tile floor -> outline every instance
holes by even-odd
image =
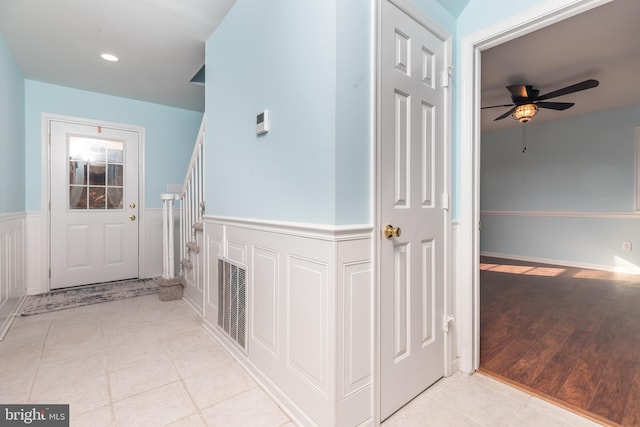
[[[181,301],[160,302],[156,295],[140,297],[16,319],[4,341],[0,343],[0,403],[70,403],[71,426],[154,426],[229,426],[293,427],[291,421],[240,366],[204,328],[189,307]],[[592,426],[596,424],[481,375],[458,375],[440,381],[384,423],[384,427],[407,426],[532,426]]]

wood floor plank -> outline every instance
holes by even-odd
[[[624,413],[631,388],[629,384],[621,388],[619,385],[601,381],[598,385],[592,401],[588,407],[588,411],[612,421],[621,425],[624,415]]]
[[[640,369],[636,369],[633,385],[628,398],[623,417],[622,425],[626,427],[640,427]]]
[[[589,411],[614,423],[621,423],[625,427],[640,427],[640,308],[640,276],[483,257],[481,273],[481,368],[509,381],[514,381],[577,410]]]
[[[576,364],[555,397],[579,408],[588,408],[591,401],[595,393],[604,369],[603,364],[588,363],[580,360]]]
[[[549,361],[537,377],[531,382],[530,386],[539,391],[550,396],[555,397],[557,393],[568,377],[577,362],[576,358],[561,352],[557,352]]]
[[[486,367],[490,369],[494,368],[500,371],[505,371],[507,367],[510,367],[517,363],[522,357],[532,346],[532,341],[527,339],[519,338],[515,338],[507,341],[507,343],[495,357],[487,363]]]
[[[521,384],[529,386],[544,369],[549,362],[556,354],[555,350],[546,346],[539,342],[537,342],[512,366],[506,369],[505,374],[506,377]]]

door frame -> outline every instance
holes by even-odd
[[[99,120],[49,113],[41,113],[41,120],[41,206],[40,210],[41,216],[41,226],[40,235],[42,263],[41,281],[47,284],[47,291],[51,291],[51,283],[50,272],[51,264],[50,253],[51,249],[50,232],[51,223],[50,214],[50,198],[51,194],[50,177],[51,172],[50,139],[50,125],[52,121],[65,122],[82,125],[107,127],[120,130],[136,132],[139,138],[138,145],[138,252],[138,277],[146,277],[146,223],[145,200],[145,126],[140,126]]]
[[[374,382],[374,425],[379,425],[381,421],[381,347],[381,303],[380,238],[382,229],[380,197],[381,181],[381,159],[379,154],[381,145],[381,71],[382,1],[388,1],[427,28],[444,43],[445,61],[446,67],[452,67],[452,36],[444,28],[407,0],[376,0],[372,26],[373,40],[371,60],[373,73],[372,84],[373,89],[372,104],[372,129],[374,137],[374,146],[372,152],[372,206],[374,230],[372,234],[373,240],[374,295],[374,314],[375,312],[373,350]],[[452,295],[452,286],[451,211],[451,202],[446,211],[444,237],[444,315],[452,313],[453,306]],[[445,147],[444,181],[445,191],[451,197],[451,155],[452,133],[452,92],[453,80],[451,79],[445,95],[445,105],[444,109],[445,123],[444,137]],[[444,333],[444,370],[445,376],[451,375],[453,366],[453,338],[450,333]]]
[[[457,172],[459,179],[459,225],[455,256],[456,270],[456,315],[458,352],[460,357],[459,370],[468,373],[473,373],[478,369],[480,360],[480,345],[479,252],[480,188],[481,120],[480,116],[481,52],[501,44],[607,3],[614,0],[552,0],[531,8],[478,32],[463,38],[460,45],[459,124],[460,129]]]

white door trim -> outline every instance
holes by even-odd
[[[138,203],[139,237],[138,267],[139,277],[146,277],[146,249],[145,180],[145,126],[139,126],[91,119],[48,113],[41,113],[41,203],[40,207],[41,217],[41,235],[40,235],[42,263],[41,281],[47,284],[47,290],[51,290],[51,283],[49,275],[50,265],[50,217],[49,212],[50,190],[50,161],[49,130],[51,121],[57,121],[73,123],[91,126],[101,126],[139,133],[138,154],[138,180],[139,184],[138,189],[139,194]]]
[[[479,296],[479,254],[480,146],[480,111],[481,51],[493,47],[609,2],[613,0],[548,0],[548,1],[464,38],[460,47],[460,58],[459,129],[460,127],[458,169],[460,198],[459,213],[459,239],[456,250],[456,310],[458,330],[458,350],[460,358],[459,369],[470,374],[479,368],[479,335],[480,329]]]
[[[381,108],[380,104],[381,80],[381,54],[382,2],[387,0],[376,0],[374,13],[373,38],[374,42],[372,60],[374,97],[372,117],[373,121],[374,145],[372,159],[373,183],[372,204],[374,230],[373,235],[373,263],[375,282],[374,310],[375,316],[373,345],[374,345],[374,425],[380,425],[381,419],[381,391],[380,384],[381,372],[380,341],[381,327],[380,312],[381,308],[380,299],[380,249],[379,238],[382,227],[380,211],[380,176],[381,160],[379,155],[381,140]],[[449,67],[452,63],[452,36],[436,22],[427,16],[408,0],[388,0],[393,4],[427,28],[435,35],[443,41],[445,46],[445,64]],[[445,143],[445,191],[451,195],[452,92],[450,88],[446,91],[445,102],[445,129],[444,133]],[[445,313],[451,313],[453,308],[451,274],[452,259],[451,240],[451,209],[449,208],[446,215],[445,240],[445,270],[444,274],[445,286]],[[445,334],[445,375],[452,375],[453,356],[452,352],[453,339],[449,334]]]

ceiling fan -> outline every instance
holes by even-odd
[[[512,104],[506,104],[482,107],[481,109],[497,108],[502,107],[512,107],[510,110],[493,120],[495,121],[500,120],[512,115],[512,117],[522,123],[526,123],[532,119],[534,115],[538,112],[539,108],[543,108],[555,110],[565,110],[573,106],[575,103],[565,102],[546,102],[546,100],[573,93],[596,87],[599,85],[598,80],[590,79],[539,96],[539,90],[530,85],[511,85],[506,87],[511,94]]]

